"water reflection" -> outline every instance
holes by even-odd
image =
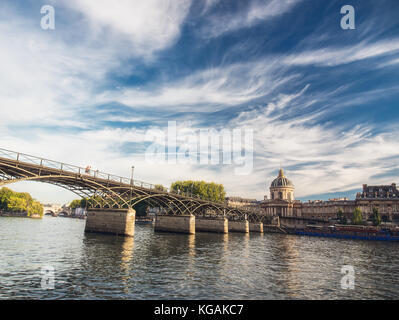
[[[133,257],[134,241],[134,237],[125,237],[122,241],[122,246],[121,259],[122,263],[121,264],[121,268],[124,269],[128,266]]]
[[[283,258],[283,263],[285,263],[285,270],[286,270],[284,279],[287,289],[287,293],[290,297],[295,298],[299,297],[298,293],[301,292],[301,288],[300,277],[298,277],[299,269],[297,263],[298,252],[296,249],[296,241],[297,237],[291,236],[282,238],[281,247],[282,252],[284,252]]]
[[[244,233],[246,234],[242,234],[243,248],[243,257],[246,259],[248,259],[250,254],[250,250],[249,245],[250,237],[249,233]]]
[[[195,234],[191,234],[187,236],[188,244],[188,253],[190,257],[195,258],[195,241],[196,237]],[[193,261],[193,259],[190,260]]]
[[[130,271],[132,267],[130,263],[133,257],[134,243],[134,237],[128,237],[124,238],[122,243],[121,262],[120,266],[121,268],[123,287],[125,294],[129,294],[129,283],[132,276],[131,272]]]
[[[226,234],[222,234],[223,249],[223,253],[226,254],[228,250],[229,238],[229,237],[228,233],[224,233]]]

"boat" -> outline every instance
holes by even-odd
[[[333,238],[352,239],[363,240],[386,241],[399,241],[399,228],[388,228],[368,226],[338,225],[324,226],[312,225],[308,225],[303,229],[295,229],[292,233],[299,235],[322,237]]]

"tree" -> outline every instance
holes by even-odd
[[[44,209],[42,205],[37,201],[33,201],[31,205],[29,206],[27,210],[27,214],[29,217],[32,216],[38,215],[41,217],[42,217],[44,213]]]
[[[217,202],[224,202],[226,194],[223,185],[214,183],[213,182],[197,181],[188,180],[186,181],[177,181],[171,184],[171,191],[178,194],[182,194],[188,196],[193,196],[197,195],[202,199]]]
[[[16,194],[13,194],[8,200],[8,202],[7,207],[9,211],[14,212],[22,213],[27,211],[28,208],[26,199],[22,198],[24,197],[20,197]]]
[[[10,189],[3,187],[0,191],[0,209],[12,213],[26,213],[27,216],[38,215],[43,216],[44,210],[42,204],[39,202],[34,200],[29,193],[21,193],[15,192]]]
[[[8,202],[11,196],[14,195],[14,191],[11,190],[11,189],[4,187],[0,189],[0,210],[8,211]]]
[[[362,213],[360,209],[360,208],[356,207],[353,213],[352,223],[356,225],[362,224],[363,220]]]
[[[83,199],[76,199],[71,202],[69,206],[71,209],[82,208],[86,208],[87,204],[88,206],[89,199],[85,198],[81,198]]]
[[[381,223],[381,218],[378,208],[374,207],[373,208],[373,213],[372,217],[373,225],[375,226],[379,226]]]
[[[156,184],[158,185],[155,185],[154,189],[158,191],[167,192],[167,187],[166,189],[163,185],[159,184]]]
[[[339,209],[337,214],[337,218],[340,224],[344,224],[344,226],[347,222],[347,218],[344,215],[342,209]]]

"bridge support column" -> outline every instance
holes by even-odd
[[[263,223],[261,222],[258,222],[254,223],[249,223],[249,230],[250,232],[259,233],[263,233]]]
[[[195,224],[195,230],[198,232],[209,232],[224,233],[228,233],[228,219],[226,218],[214,219],[216,218],[208,218],[196,217]]]
[[[131,209],[98,209],[94,208],[88,210],[85,229],[85,232],[103,233],[120,235],[125,236],[134,236],[135,218],[135,210]]]
[[[175,215],[157,215],[155,222],[154,230],[156,231],[167,232],[180,233],[195,234],[196,224],[195,215],[185,215],[181,216]]]
[[[249,233],[249,224],[248,220],[243,220],[245,221],[229,221],[228,224],[228,231],[231,232]]]

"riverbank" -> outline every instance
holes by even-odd
[[[35,215],[27,216],[29,215],[25,212],[4,212],[0,211],[0,217],[14,217],[27,218],[38,219],[42,219],[43,217],[39,215]]]

